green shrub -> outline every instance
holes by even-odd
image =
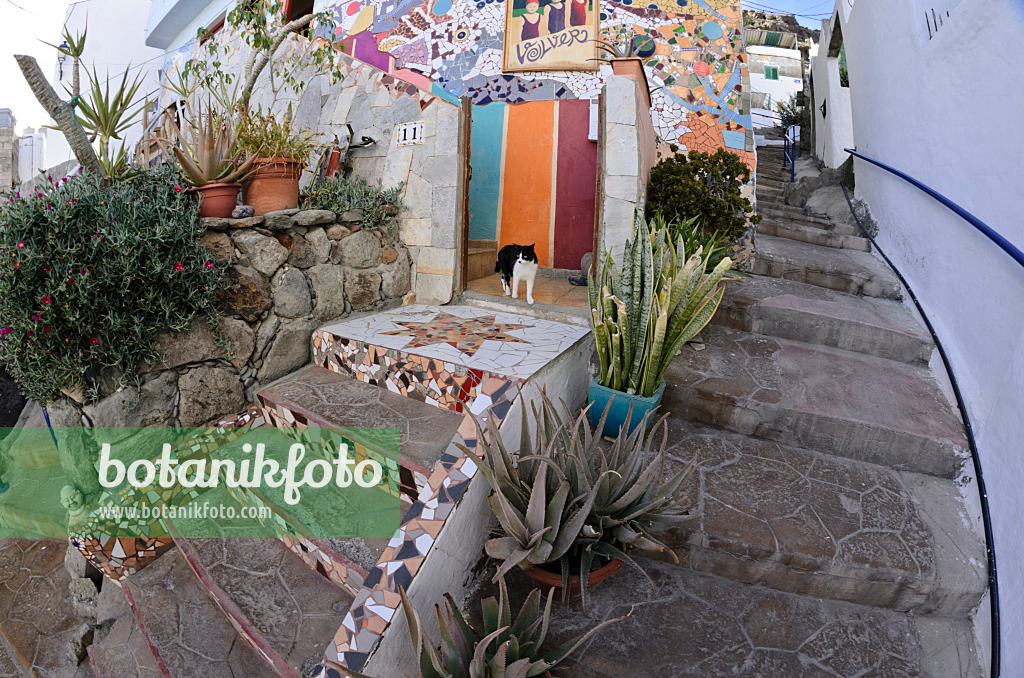
[[[720,147],[714,154],[693,151],[664,159],[653,168],[648,189],[646,212],[649,219],[658,213],[671,221],[698,217],[697,226],[708,235],[718,233],[730,243],[734,242],[745,234],[747,226],[747,214],[754,210],[750,200],[742,197],[741,187],[751,180],[750,168],[736,155]],[[750,219],[755,224],[760,221],[760,217],[754,216]]]
[[[361,210],[363,214],[362,220],[363,228],[380,230],[389,236],[395,236],[394,221],[402,206],[401,197],[403,185],[387,190],[382,189],[379,181],[375,188],[356,175],[344,175],[334,179],[317,180],[310,188],[305,199],[305,209],[319,209],[332,211],[338,214],[357,209]]]
[[[135,371],[142,362],[154,364],[160,358],[153,344],[159,332],[185,330],[199,313],[211,313],[219,269],[201,245],[197,203],[184,191],[184,177],[174,168],[167,166],[126,181],[103,187],[86,175],[60,180],[26,196],[11,194],[4,198],[0,214],[0,357],[28,397],[41,403],[56,399],[62,389],[84,389],[90,398],[96,398],[101,374],[118,388],[139,381]]]

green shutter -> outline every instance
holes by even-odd
[[[768,80],[778,80],[778,67],[774,66],[765,66],[764,71],[765,78]]]

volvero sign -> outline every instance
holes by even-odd
[[[593,70],[598,69],[596,40],[599,36],[599,13],[597,0],[507,0],[507,8],[504,53],[504,71]]]

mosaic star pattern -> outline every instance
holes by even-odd
[[[474,355],[482,346],[485,341],[511,342],[525,344],[530,342],[508,335],[508,331],[528,329],[529,325],[504,324],[496,323],[494,315],[475,318],[460,318],[440,311],[433,319],[422,323],[406,322],[396,322],[405,329],[382,333],[391,336],[407,336],[413,339],[405,348],[412,349],[442,343],[448,344],[470,356]]]

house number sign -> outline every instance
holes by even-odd
[[[424,122],[418,122],[401,124],[397,126],[397,146],[399,147],[423,144],[424,128]]]

